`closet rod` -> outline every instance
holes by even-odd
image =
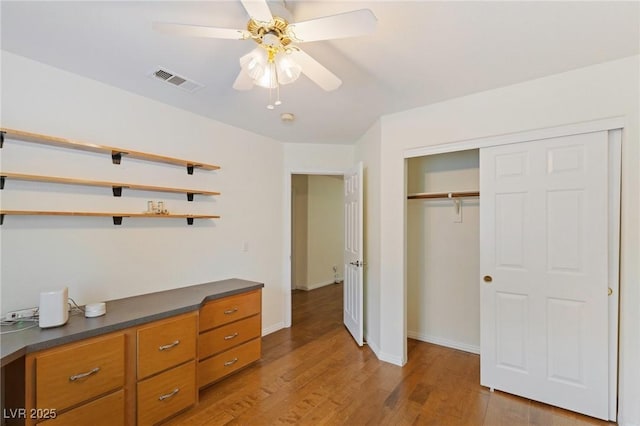
[[[459,192],[454,192],[432,193],[416,193],[407,195],[407,199],[429,199],[450,198],[473,197],[477,197],[481,194],[477,191],[463,191]]]

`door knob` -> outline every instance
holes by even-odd
[[[492,277],[490,275],[486,275],[483,277],[483,281],[487,283],[491,283],[492,281]]]

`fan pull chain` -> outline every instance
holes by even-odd
[[[270,52],[269,63],[269,67],[271,68],[269,88],[269,102],[266,109],[273,110],[277,106],[281,105],[282,103],[280,99],[280,87],[277,68],[275,61]],[[273,90],[274,86],[276,90],[276,101],[272,103],[273,95]]]

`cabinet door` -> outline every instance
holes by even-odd
[[[53,419],[38,423],[38,425],[49,426],[85,426],[90,421],[91,426],[124,426],[125,422],[125,408],[124,389],[118,391],[76,408],[58,416]]]
[[[40,408],[61,410],[83,402],[123,386],[125,379],[125,336],[121,334],[116,334],[75,343],[38,355],[35,360],[36,366],[36,407]]]
[[[138,338],[137,347],[138,354],[137,358],[137,378],[141,379],[175,366],[195,358],[196,353],[197,313],[190,313],[179,317],[155,322],[150,325],[140,328],[137,333]]]
[[[196,402],[196,375],[195,360],[186,364],[167,371],[138,383],[137,388],[137,412],[138,426],[152,425],[183,410]]]
[[[235,322],[220,327],[200,334],[198,340],[198,355],[200,359],[219,353],[252,339],[261,337],[261,315],[254,315],[254,316]]]
[[[255,339],[220,354],[199,362],[198,369],[198,387],[200,388],[220,379],[251,363],[260,359],[261,345],[260,339]]]
[[[257,290],[251,292],[227,297],[209,302],[200,310],[200,314],[199,331],[201,332],[260,313],[261,309],[261,291]]]

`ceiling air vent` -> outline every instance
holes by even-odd
[[[159,67],[156,71],[152,72],[150,76],[171,84],[174,86],[186,91],[192,93],[204,87],[203,85],[198,83],[183,76],[180,76],[166,69]]]

